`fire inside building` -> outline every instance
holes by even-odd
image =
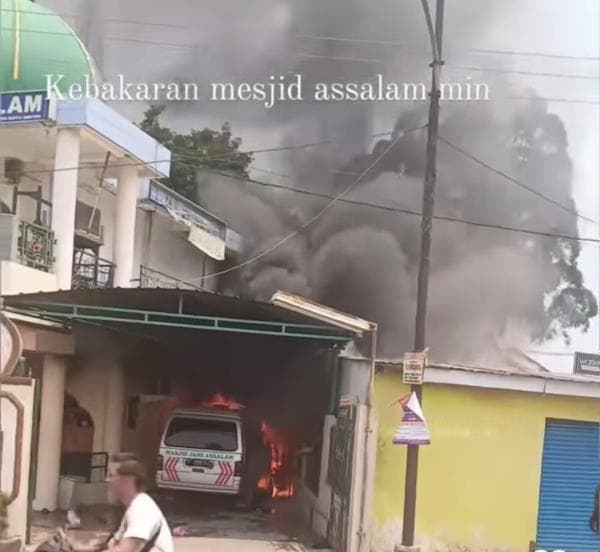
[[[48,370],[48,355],[24,350],[28,375],[41,382],[40,419],[33,429],[32,450],[40,450],[47,434],[39,429],[56,418],[58,442],[44,444],[44,458],[35,458],[36,478],[32,506],[38,511],[98,506],[108,502],[105,475],[111,454],[128,451],[140,458],[155,481],[155,489],[173,526],[186,525],[193,535],[213,530],[211,517],[240,512],[279,513],[279,517],[260,521],[265,527],[254,536],[272,539],[269,527],[281,523],[312,545],[320,538],[340,550],[358,550],[359,527],[369,515],[367,486],[352,474],[375,468],[372,459],[364,457],[375,448],[367,442],[365,407],[373,364],[350,344],[370,343],[370,323],[281,292],[269,303],[260,303],[207,292],[161,289],[76,290],[5,297],[7,309],[24,333],[46,324],[44,331],[60,335],[70,343],[70,353],[63,356],[65,370]],[[231,526],[239,531],[244,522],[233,517]],[[47,461],[56,454],[60,456],[60,467]],[[347,420],[340,416],[350,405],[353,413]],[[354,359],[342,353],[353,349]]]

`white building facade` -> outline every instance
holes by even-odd
[[[61,18],[30,0],[19,0],[1,14],[13,23],[1,31],[2,43],[15,45],[0,52],[0,295],[104,288],[167,287],[216,290],[218,279],[211,277],[233,251],[226,246],[228,230],[224,222],[158,182],[170,175],[171,153],[162,145],[101,101],[90,99],[76,102],[49,97],[44,87],[45,73],[66,72],[65,87],[91,76],[97,80],[94,64],[81,42]],[[13,315],[22,336],[24,354],[29,356],[28,375],[40,384],[39,438],[31,457],[37,458],[34,509],[52,511],[58,507],[64,398],[69,393],[96,415],[93,451],[116,452],[120,450],[125,403],[125,377],[119,363],[89,364],[70,369],[75,353],[74,337],[57,326]],[[2,453],[2,466],[12,464],[12,460],[5,448]],[[26,492],[27,471],[21,468],[22,492]],[[21,33],[21,28],[45,29],[44,33]],[[241,238],[229,230],[229,242],[239,243]]]

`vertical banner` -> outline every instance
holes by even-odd
[[[411,395],[404,398],[399,401],[403,412],[402,420],[394,435],[393,442],[394,445],[426,445],[430,444],[430,435],[423,412],[416,393],[413,392]]]

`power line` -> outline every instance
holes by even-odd
[[[172,47],[184,49],[188,49],[192,48],[192,45],[188,44],[166,42],[140,39],[124,37],[112,36],[105,36],[104,39],[105,40],[117,42],[125,42],[141,44],[148,45],[154,45]]]
[[[455,65],[451,64],[446,64],[446,68],[458,70],[506,74],[513,74],[531,76],[535,76],[557,78],[565,78],[591,80],[599,80],[600,76],[562,73],[543,72],[539,72],[515,70],[493,68],[470,66]]]
[[[318,35],[304,34],[297,34],[295,35],[297,38],[308,39],[314,39],[328,41],[339,42],[358,43],[378,45],[401,47],[406,47],[406,44],[392,41],[388,41],[367,39],[360,39],[345,37],[339,37]]]
[[[536,236],[588,243],[595,243],[600,244],[600,238],[591,238],[567,235],[554,232],[549,232],[498,224],[486,223],[438,215],[434,215],[434,220],[457,223],[484,228],[501,230],[526,234]],[[223,177],[267,187],[325,199],[335,199],[336,196],[295,187],[281,185],[262,181],[252,178],[224,172],[206,166],[206,170]],[[340,197],[337,201],[350,205],[361,206],[401,214],[411,215],[421,217],[421,212],[402,207],[395,207]],[[42,169],[25,171],[21,174],[26,177],[30,174],[65,171],[79,169],[91,169],[102,166],[102,164],[95,164],[59,169]],[[152,161],[145,162],[122,163],[111,165],[111,169],[126,166],[147,166],[167,161]],[[197,168],[196,164],[180,162],[193,168]],[[397,201],[394,205],[400,205]],[[288,175],[277,175],[283,177]]]
[[[147,45],[153,45],[186,49],[192,48],[191,44],[174,43],[162,41],[158,41],[116,36],[102,36],[103,40],[117,42],[124,42],[137,43]],[[52,31],[33,29],[11,27],[1,26],[0,30],[7,30],[18,31],[21,33],[29,33],[56,36],[67,36],[71,37],[72,35],[66,32]]]
[[[198,278],[195,278],[191,281],[202,280],[212,278],[226,274],[245,267],[263,258],[298,235],[317,221],[336,203],[353,190],[364,178],[394,146],[400,139],[402,135],[399,135],[366,167],[354,181],[341,192],[332,198],[329,202],[304,224],[297,229],[292,231],[272,245],[256,255],[245,261],[227,269],[215,272]]]
[[[322,55],[305,53],[300,53],[295,56],[299,58],[320,59],[338,61],[344,61],[366,63],[373,64],[382,63],[382,59],[366,58],[360,58],[345,56]]]
[[[509,96],[497,98],[495,99],[502,100],[529,101],[545,102],[552,103],[562,103],[579,104],[596,105],[600,105],[600,101],[582,99],[570,98],[554,98],[531,96],[522,96],[517,95],[513,96]]]
[[[493,54],[498,55],[529,57],[536,57],[556,59],[592,61],[600,61],[600,57],[590,56],[581,56],[549,53],[545,52],[534,52],[479,48],[469,50],[470,52],[483,55]],[[299,33],[295,35],[297,38],[319,40],[336,42],[379,45],[406,48],[408,44],[389,40],[383,40],[309,34]],[[118,18],[107,18],[102,20],[104,22],[130,24],[133,25],[190,30],[194,26],[169,23],[146,21],[141,21]],[[73,19],[81,16],[77,14],[45,13],[32,10],[19,10],[12,8],[6,8],[2,7],[0,11],[10,13],[32,14],[38,16],[43,16],[69,18]],[[46,34],[68,34],[66,33],[58,33],[47,31],[31,31],[23,30],[26,32],[38,32]],[[13,30],[15,29],[5,28],[7,30]],[[416,49],[411,52],[417,53]]]
[[[337,144],[341,143],[339,138],[337,139],[326,139],[320,141],[296,144],[292,144],[267,148],[258,148],[245,151],[239,151],[231,152],[225,155],[221,154],[217,156],[207,156],[202,158],[202,160],[221,161],[226,161],[238,155],[251,155],[266,153],[306,149],[326,145]],[[390,131],[372,134],[366,137],[371,138],[377,138],[390,136],[398,132],[401,136],[409,132],[425,129],[426,125],[419,126],[397,131]],[[175,154],[184,157],[196,158],[196,155],[183,153],[176,149],[171,150]]]
[[[536,230],[499,224],[487,223],[453,217],[438,215],[434,215],[434,219],[439,221],[457,223],[477,227],[521,233],[536,236],[553,238],[571,241],[576,241],[586,243],[596,243],[600,244],[600,238],[590,238],[566,235],[555,232],[540,231]],[[225,172],[210,168],[207,168],[208,171],[217,175],[230,179],[281,190],[324,199],[333,199],[337,196],[305,189],[266,182],[252,178]],[[396,207],[363,201],[349,199],[344,197],[337,200],[341,203],[357,206],[366,207],[399,214],[405,214],[419,217],[423,216],[421,212],[400,206]],[[392,202],[396,205],[401,205],[397,202]]]
[[[478,48],[474,49],[470,49],[469,52],[486,55],[489,54],[504,55],[526,57],[536,57],[573,60],[596,61],[600,60],[600,57],[588,56],[580,56],[539,52],[515,51],[496,49],[491,49]],[[394,41],[371,39],[356,38],[341,36],[303,34],[296,34],[296,38],[319,40],[335,42],[358,43],[406,48],[407,44]]]
[[[472,49],[469,51],[479,54],[491,54],[511,56],[530,57],[535,57],[570,60],[595,61],[599,61],[600,57],[586,56],[581,56],[558,54],[543,52],[511,51],[513,50],[482,49]]]
[[[141,26],[147,26],[188,30],[193,27],[189,25],[185,25],[166,23],[144,21],[140,21],[124,19],[116,18],[107,18],[102,20],[104,21],[102,22],[120,23],[136,25]]]
[[[191,25],[185,25],[157,22],[132,20],[119,18],[107,18],[100,20],[100,22],[121,23],[136,25],[179,29],[190,29]],[[54,12],[42,12],[38,11],[9,8],[1,8],[0,12],[16,13],[25,14],[30,14],[38,16],[44,16],[76,19],[82,16],[84,14],[69,14]]]
[[[253,150],[230,152],[229,157],[225,157],[223,153],[216,157],[209,156],[198,158],[199,161],[226,161],[237,155],[252,155],[258,153],[262,153],[284,151],[309,148],[323,145],[340,143],[340,139],[327,139],[321,141],[297,144],[293,144],[268,148],[258,148]],[[52,173],[76,170],[92,170],[95,168],[103,167],[104,163],[91,163],[72,167],[41,169],[34,169],[23,171],[22,175],[35,174]],[[143,162],[123,163],[116,163],[111,165],[111,168],[117,168],[125,166],[151,166],[171,162],[173,159],[163,159]],[[398,134],[398,139],[408,132],[425,129],[427,125],[419,125],[421,126],[409,128],[402,130],[377,133],[370,135],[371,138],[382,137]],[[170,151],[179,157],[197,159],[197,156],[180,152],[176,149]]]
[[[547,196],[541,192],[532,187],[522,183],[506,173],[492,166],[460,147],[449,141],[440,135],[438,139],[452,149],[460,153],[467,158],[476,163],[482,166],[491,172],[504,178],[524,189],[563,210],[572,214],[581,219],[598,225],[599,222],[581,215],[576,211]]]

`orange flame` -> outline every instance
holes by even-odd
[[[271,478],[273,482],[273,489],[272,496],[275,498],[285,498],[293,496],[294,492],[293,477],[290,465],[292,457],[290,453],[291,447],[281,435],[273,428],[267,422],[263,421],[261,427],[264,441],[271,451]]]
[[[212,398],[207,401],[205,401],[200,405],[207,408],[221,408],[233,410],[241,410],[245,408],[244,404],[239,403],[233,399],[226,396],[220,393],[216,393]]]

